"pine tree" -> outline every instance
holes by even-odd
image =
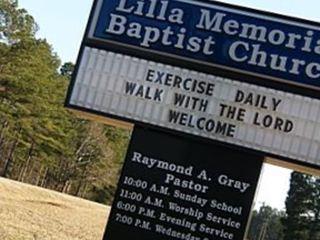
[[[269,206],[264,205],[260,207],[259,211],[254,210],[253,215],[251,221],[248,237],[251,240],[282,240],[283,238],[283,227],[281,222],[281,218],[282,218],[284,213],[281,211],[276,210],[278,209],[274,209]]]
[[[61,75],[66,77],[70,79],[74,70],[74,66],[75,67],[73,63],[71,62],[67,62],[63,64],[60,69],[60,73]]]
[[[309,240],[309,234],[310,220],[309,216],[310,210],[310,205],[312,205],[312,191],[313,193],[312,184],[312,177],[308,175],[296,172],[292,172],[290,182],[290,187],[286,201],[286,216],[283,220],[284,228],[284,240]]]
[[[310,219],[309,234],[309,239],[307,240],[320,240],[320,177],[313,177],[312,180],[311,184],[312,190],[312,200],[310,203],[310,211],[309,215]]]
[[[0,42],[10,45],[26,39],[33,39],[34,35],[38,28],[35,22],[33,17],[27,13],[26,9],[18,9],[18,0],[0,0]]]

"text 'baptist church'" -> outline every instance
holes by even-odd
[[[226,13],[217,11],[213,12],[205,8],[194,8],[193,12],[198,10],[198,14],[193,13],[193,16],[200,16],[194,21],[194,25],[187,27],[185,25],[187,19],[190,19],[190,11],[186,12],[180,8],[170,7],[169,1],[159,1],[155,0],[145,1],[138,1],[133,4],[128,4],[126,0],[121,0],[113,12],[110,16],[110,20],[105,30],[106,33],[116,35],[123,35],[130,39],[136,40],[140,46],[149,48],[155,45],[160,45],[194,53],[199,53],[212,58],[216,57],[217,48],[221,48],[212,33],[229,36],[236,40],[227,44],[228,58],[236,63],[243,63],[257,67],[264,68],[269,68],[275,71],[288,73],[294,75],[305,74],[308,78],[315,79],[319,79],[320,75],[320,66],[319,62],[313,61],[309,62],[303,59],[281,55],[276,53],[271,54],[264,50],[262,44],[266,44],[274,46],[280,46],[288,50],[293,50],[298,51],[302,54],[306,54],[313,53],[320,56],[320,40],[314,37],[315,31],[309,30],[303,34],[292,32],[285,32],[280,29],[270,28],[266,26],[243,22],[237,20],[232,18]],[[155,20],[161,22],[170,22],[171,26],[159,23],[159,26],[143,24],[138,21],[142,18]],[[195,29],[198,34],[196,36],[192,35]],[[135,18],[126,16],[135,16]]]

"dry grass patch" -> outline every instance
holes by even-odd
[[[103,205],[77,198],[52,191],[13,181],[6,179],[0,178],[0,239],[3,240],[101,240],[103,235],[104,230],[109,212],[109,208]]]

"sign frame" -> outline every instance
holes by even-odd
[[[130,55],[136,57],[141,57],[148,60],[156,61],[160,63],[169,64],[180,67],[192,69],[204,73],[217,75],[224,77],[231,78],[235,80],[288,92],[296,94],[305,95],[316,99],[320,99],[320,95],[315,89],[283,84],[282,82],[272,81],[268,78],[260,77],[257,83],[257,76],[248,75],[230,71],[228,72],[220,68],[204,65],[201,63],[185,60],[184,62],[177,58],[169,58],[165,55],[158,54],[151,51],[143,51],[131,48],[123,48],[123,46],[115,43],[110,43],[106,44],[100,41],[90,39],[89,37],[90,29],[93,23],[96,9],[99,0],[94,0],[89,19],[81,45],[74,72],[69,86],[65,103],[65,107],[79,113],[86,112],[89,118],[100,118],[97,116],[102,116],[99,121],[106,122],[129,129],[134,125],[131,124],[138,124],[146,126],[148,128],[154,128],[169,133],[175,132],[175,134],[182,136],[187,136],[196,139],[201,139],[207,142],[213,142],[222,146],[227,146],[234,149],[239,150],[243,149],[251,153],[279,159],[294,164],[304,166],[308,168],[316,169],[320,171],[320,166],[315,165],[307,162],[302,163],[302,162],[294,159],[242,146],[237,146],[232,144],[211,139],[206,139],[189,134],[168,129],[134,120],[130,120],[126,118],[81,107],[69,103],[79,69],[81,60],[84,53],[85,47],[92,47],[103,50],[112,51],[117,53]],[[242,11],[249,11],[258,14],[264,14],[269,16],[281,18],[290,21],[299,21],[305,24],[312,24],[320,27],[320,24],[316,22],[298,18],[291,17],[245,7],[229,4],[214,1],[198,0],[198,1],[206,3],[212,3],[224,7],[230,7],[238,9]]]
[[[99,12],[97,8],[102,0],[94,0],[86,30],[82,43],[78,59],[81,57],[84,45],[97,48],[143,58],[149,60],[165,63],[181,67],[183,67],[210,74],[215,74],[223,77],[227,77],[236,80],[285,91],[320,99],[319,90],[320,92],[320,87],[299,83],[275,77],[265,75],[244,70],[241,70],[226,66],[219,66],[216,64],[204,62],[206,61],[195,60],[176,55],[165,53],[161,53],[158,51],[134,46],[109,40],[103,40],[93,37],[93,29],[95,26]],[[320,23],[300,18],[283,15],[236,5],[214,1],[215,0],[182,0],[188,2],[198,2],[204,4],[213,4],[218,7],[230,9],[236,11],[241,11],[254,14],[252,15],[261,15],[270,18],[279,19],[279,21],[295,22],[302,25],[311,25],[316,28],[318,27],[320,33]]]

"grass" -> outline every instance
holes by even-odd
[[[70,196],[52,191],[13,181],[6,179],[0,178],[0,240],[102,240],[104,230],[109,212],[109,208],[103,205]]]

